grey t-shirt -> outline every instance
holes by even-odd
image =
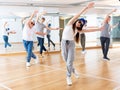
[[[47,30],[47,35],[50,35],[51,31],[52,30]]]
[[[111,32],[110,24],[106,23],[105,25],[104,23],[104,28],[101,32],[101,37],[105,37],[110,38],[110,30]]]
[[[46,28],[46,26],[42,23],[36,22],[36,28],[37,32],[44,32],[44,28]],[[37,37],[39,37],[43,38],[45,37],[41,35],[37,35]]]

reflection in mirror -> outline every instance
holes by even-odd
[[[1,50],[0,48],[0,53],[8,53],[21,52],[25,51],[23,46],[22,37],[22,32],[24,25],[25,20],[26,22],[27,17],[25,18],[17,17],[13,18],[5,17],[6,18],[1,18],[0,22],[0,26],[1,32],[5,31],[4,30],[6,31],[8,38],[8,42],[10,42],[6,44],[8,46],[5,46],[5,37],[3,39],[3,33],[2,33],[0,33],[0,46]],[[59,34],[59,30],[52,30],[50,34],[52,36],[50,37],[56,45],[55,51],[58,50],[56,51],[60,50]],[[46,20],[47,21],[43,24],[47,25],[45,24],[49,21],[47,20],[51,21],[51,27],[59,27],[59,16],[45,16]],[[37,47],[37,39],[35,35],[34,40],[34,51],[39,51],[39,47]],[[46,36],[45,37],[45,45],[48,50],[48,40]],[[52,48],[49,50],[54,51]],[[5,25],[5,23],[7,20],[7,24]],[[9,32],[13,30],[14,30],[14,32]],[[6,28],[6,29],[3,27],[5,26]],[[46,33],[46,30],[45,31]]]

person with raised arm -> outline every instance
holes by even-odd
[[[32,20],[34,16],[38,13],[38,11],[34,11],[33,13],[25,23],[22,34],[23,44],[25,49],[27,53],[27,57],[26,60],[27,58],[26,63],[26,67],[30,67],[32,65],[30,63],[32,57],[34,59],[36,64],[39,63],[38,57],[32,52],[33,44],[34,36],[36,33],[35,27],[33,26],[35,26],[35,22]]]
[[[37,15],[36,21],[36,25],[37,33],[36,32],[37,35],[38,45],[40,45],[40,52],[39,50],[40,54],[40,57],[43,57],[43,51],[47,52],[47,54],[49,54],[47,49],[45,48],[44,43],[44,36],[48,34],[45,32],[44,31],[45,27],[47,30],[57,30],[60,28],[53,28],[49,27],[46,25],[44,25],[45,19],[45,18],[41,16],[45,14],[48,12],[44,11],[43,12]],[[41,35],[37,34],[40,33],[41,33]]]
[[[71,78],[72,72],[76,78],[79,78],[79,74],[75,68],[74,69],[73,63],[75,55],[75,42],[78,43],[79,41],[79,37],[80,33],[87,32],[91,32],[98,31],[102,29],[102,27],[98,28],[88,28],[85,30],[83,29],[84,23],[83,24],[82,20],[78,19],[81,15],[82,14],[94,6],[94,3],[92,2],[90,3],[79,12],[69,20],[63,31],[61,45],[61,51],[63,59],[66,63],[67,72],[66,75],[67,76],[66,79],[68,85],[72,85],[72,81]]]
[[[109,13],[107,14],[104,20],[103,25],[104,28],[103,29],[101,32],[100,38],[102,50],[103,55],[103,59],[106,60],[110,60],[107,55],[108,53],[110,42],[110,34],[111,28],[115,28],[118,24],[117,24],[113,26],[112,27],[109,23],[111,19],[111,16],[110,16],[114,11],[115,13],[116,9],[114,9]]]
[[[15,34],[16,33],[15,30],[11,30],[11,28],[9,26],[8,22],[5,22],[3,28],[4,28],[2,33],[4,42],[4,47],[6,50],[7,46],[11,47],[11,44],[9,42],[9,34]]]
[[[82,30],[83,24],[82,26],[82,22],[78,19],[82,13],[83,13],[89,9],[89,8],[93,7],[94,3],[90,3],[78,13],[71,19],[69,20],[63,31],[61,44],[61,48],[62,56],[65,62],[66,62],[67,74],[67,78],[66,76],[67,83],[68,85],[72,85],[71,74],[73,73],[78,79],[79,75],[77,71],[76,71],[73,65],[75,50],[75,44],[74,40],[77,42],[79,42],[79,35],[78,30]]]

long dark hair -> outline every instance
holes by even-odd
[[[72,27],[73,29],[74,34],[75,33],[75,29],[78,29],[76,30],[81,31],[83,27],[82,23],[81,22],[79,19],[75,21]],[[79,44],[79,40],[80,36],[78,32],[77,33],[74,38],[77,44],[78,42]],[[76,22],[77,22],[81,23],[80,26],[81,27],[76,27]]]

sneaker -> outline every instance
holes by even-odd
[[[26,65],[26,67],[30,67],[31,66],[30,62],[27,62]]]
[[[49,55],[48,49],[47,51],[44,52],[48,55]]]
[[[82,50],[82,54],[85,54],[86,53],[85,49],[83,52]]]
[[[39,58],[43,58],[45,57],[41,54],[40,53]]]
[[[110,59],[106,57],[102,58],[105,60],[108,60],[109,62]]]
[[[70,87],[72,84],[72,82],[71,77],[67,77],[66,79],[67,81],[67,83]]]
[[[55,50],[55,45],[54,43],[53,50]]]
[[[54,45],[53,50],[55,50],[55,46]]]
[[[73,73],[76,78],[79,78],[79,74],[75,69]]]
[[[50,51],[50,47],[48,47],[48,51]]]
[[[37,55],[36,57],[35,62],[35,64],[39,63],[39,59]]]

